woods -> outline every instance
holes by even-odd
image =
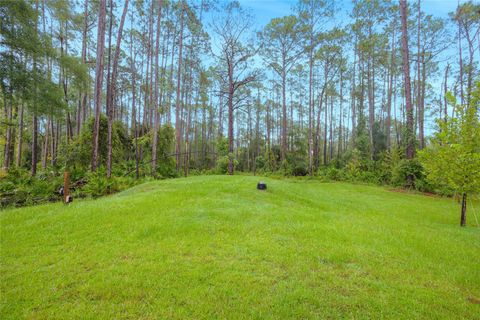
[[[478,99],[474,99],[479,75],[480,6],[472,1],[461,2],[448,17],[439,17],[425,11],[423,1],[352,1],[349,5],[327,0],[298,0],[284,16],[273,18],[259,29],[251,11],[239,2],[216,3],[208,0],[144,1],[85,0],[80,3],[65,0],[51,1],[2,1],[0,5],[1,28],[0,49],[2,110],[0,119],[2,176],[7,179],[30,179],[24,171],[55,184],[66,170],[74,171],[73,179],[96,183],[100,193],[108,193],[143,178],[165,178],[191,174],[254,172],[258,174],[307,175],[330,179],[388,184],[449,195],[464,191],[432,179],[428,167],[431,159],[418,160],[417,150],[434,148],[445,128],[442,123],[453,124],[462,116],[461,110],[473,110],[472,126],[478,128]],[[472,176],[480,169],[473,165],[468,173]],[[4,193],[16,194],[12,187],[4,187]],[[479,155],[476,146],[469,152]],[[11,200],[20,206],[23,200]]]

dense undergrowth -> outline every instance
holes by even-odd
[[[272,170],[261,156],[256,161],[255,175],[279,178],[303,176],[307,178],[326,182],[337,181],[386,185],[424,192],[430,192],[445,196],[453,195],[452,191],[429,184],[424,175],[420,163],[415,160],[407,161],[388,154],[385,161],[377,163],[363,164],[355,160],[355,154],[346,164],[336,161],[327,166],[321,166],[313,176],[309,176],[304,162],[283,162],[276,170]],[[0,207],[19,207],[63,200],[60,191],[63,184],[63,170],[57,169],[45,170],[32,177],[27,169],[11,168],[9,171],[0,171]],[[101,167],[97,172],[91,172],[86,169],[70,169],[71,193],[74,199],[90,197],[94,198],[115,193],[129,188],[135,185],[154,179],[151,175],[147,166],[140,166],[139,171],[139,179],[136,178],[135,163],[131,161],[116,166],[110,178],[106,177],[105,167]],[[228,159],[219,158],[216,168],[200,170],[192,168],[187,175],[201,175],[222,174],[226,173],[226,166]],[[162,163],[155,179],[165,179],[183,176],[184,172],[175,171],[174,162],[170,162],[166,165]],[[405,185],[407,175],[413,175],[416,182],[412,185]],[[252,174],[252,172],[244,171],[237,171],[237,174]]]

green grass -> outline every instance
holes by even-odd
[[[147,183],[113,196],[99,199],[75,202],[68,206],[59,203],[4,211],[0,213],[1,232],[0,277],[1,282],[0,319],[63,319],[68,318],[97,319],[204,319],[217,318],[232,319],[379,318],[402,319],[480,319],[480,229],[475,227],[473,216],[469,216],[470,227],[459,228],[459,206],[452,200],[389,191],[383,188],[342,183],[321,183],[313,181],[263,179],[268,183],[268,192],[255,190],[258,177],[236,176],[204,176]]]

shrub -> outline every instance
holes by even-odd
[[[62,177],[52,172],[43,171],[38,173],[37,177],[31,177],[29,172],[26,170],[15,168],[11,168],[0,181],[0,206],[4,207],[9,206],[20,206],[36,204],[44,202],[55,201],[62,199],[58,193],[58,188],[61,183]]]
[[[342,172],[341,170],[336,168],[337,167],[329,166],[326,170],[326,177],[330,180],[332,180],[337,181],[342,180]]]
[[[266,162],[265,158],[262,156],[257,156],[255,160],[256,169],[257,171],[262,170],[265,168]]]
[[[306,176],[308,173],[307,167],[305,162],[296,162],[293,167],[291,172],[293,176]]]
[[[424,181],[423,169],[419,161],[415,158],[416,159],[404,159],[398,162],[396,166],[392,169],[392,184],[396,186],[407,187],[411,188],[416,186],[425,186]],[[408,185],[408,178],[409,176],[413,177],[414,185]]]
[[[122,191],[133,186],[142,180],[136,180],[131,177],[113,177],[107,178],[105,173],[105,169],[103,167],[96,172],[92,172],[87,174],[86,179],[87,181],[85,185],[78,190],[77,195],[81,197],[88,196],[95,198],[106,195],[112,194],[117,192]]]
[[[228,171],[228,165],[230,157],[233,161],[234,170],[237,165],[238,165],[238,161],[235,159],[233,154],[229,154],[228,156],[222,156],[218,158],[217,163],[217,173],[220,174],[226,174]]]

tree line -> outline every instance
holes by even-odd
[[[0,4],[1,30],[0,72],[3,109],[0,129],[4,146],[1,159],[6,173],[13,168],[27,169],[33,177],[39,170],[59,172],[65,169],[98,172],[108,178],[131,173],[137,177],[166,177],[195,172],[276,172],[289,175],[321,175],[431,189],[423,180],[424,170],[416,152],[428,148],[432,135],[442,129],[436,120],[448,121],[460,117],[458,105],[475,107],[476,82],[479,76],[480,36],[480,6],[471,1],[460,4],[446,19],[423,12],[422,1],[354,0],[348,7],[331,0],[300,0],[292,5],[292,14],[274,19],[259,30],[254,30],[255,17],[237,2],[145,0],[141,1],[87,0],[78,1],[2,0]]]

